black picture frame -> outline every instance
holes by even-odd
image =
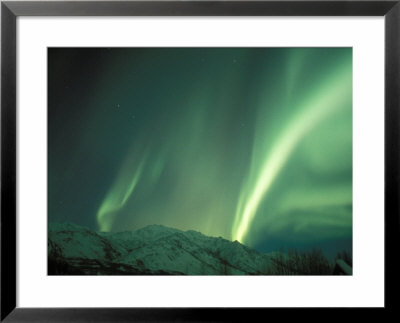
[[[254,320],[258,317],[264,318],[267,310],[279,315],[288,315],[281,312],[289,310],[303,316],[305,311],[317,309],[281,308],[246,308],[92,308],[16,308],[17,291],[16,280],[16,248],[17,234],[16,229],[17,191],[16,168],[17,159],[16,130],[16,19],[20,16],[384,16],[385,22],[385,187],[385,304],[384,308],[367,309],[369,318],[381,318],[382,311],[395,310],[397,306],[396,295],[399,280],[397,270],[396,259],[398,254],[400,221],[399,216],[399,151],[400,65],[400,0],[390,1],[383,0],[377,1],[279,1],[275,0],[243,1],[195,1],[85,1],[72,2],[48,1],[2,1],[1,6],[1,287],[1,321],[10,322],[126,322],[130,321],[149,322],[223,321]],[[331,308],[326,310],[329,316],[344,315]],[[346,318],[350,318],[351,310],[347,309]],[[323,318],[317,314],[316,318]]]

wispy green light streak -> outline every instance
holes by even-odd
[[[241,242],[245,242],[247,233],[262,201],[265,197],[272,185],[274,181],[280,173],[296,147],[302,139],[308,133],[324,119],[336,110],[346,107],[346,101],[351,94],[351,73],[349,73],[351,66],[345,64],[342,68],[338,70],[314,93],[300,106],[299,113],[291,120],[288,123],[265,157],[263,162],[258,170],[251,169],[250,173],[256,174],[255,178],[248,178],[246,188],[249,187],[249,189],[242,190],[236,213],[232,234],[233,238]],[[264,149],[264,147],[255,147],[255,149]]]
[[[124,207],[126,203],[131,196],[140,179],[142,175],[145,162],[146,158],[144,156],[136,169],[136,171],[131,174],[131,178],[128,182],[129,176],[125,173],[127,172],[126,168],[125,171],[120,173],[119,177],[109,191],[99,209],[97,215],[97,220],[99,227],[100,231],[106,232],[110,231],[116,216],[117,212]]]

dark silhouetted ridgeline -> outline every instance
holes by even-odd
[[[330,263],[320,249],[299,253],[296,249],[291,249],[286,253],[282,251],[266,254],[258,252],[236,241],[232,242],[223,238],[209,237],[193,230],[183,231],[159,225],[151,225],[136,231],[129,231],[113,233],[96,232],[70,223],[64,224],[50,224],[48,238],[48,275],[55,275],[318,275],[351,274],[351,258],[347,252],[338,253],[335,263]]]

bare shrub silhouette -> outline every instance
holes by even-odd
[[[339,259],[341,259],[347,263],[348,265],[352,267],[352,257],[349,252],[348,252],[345,250],[342,251],[337,253],[336,258],[335,256],[335,261]]]
[[[321,249],[314,248],[309,252],[303,252],[299,253],[296,249],[289,249],[287,254],[282,249],[275,255],[270,258],[273,265],[268,274],[279,275],[331,275],[333,271],[334,265],[330,263],[323,253]]]

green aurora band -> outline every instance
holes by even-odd
[[[285,164],[298,144],[307,134],[325,118],[329,118],[330,114],[337,112],[344,108],[348,107],[348,103],[352,96],[352,84],[351,65],[349,61],[345,61],[343,65],[336,69],[335,74],[329,75],[327,80],[322,80],[318,87],[305,98],[304,102],[299,102],[298,112],[282,126],[282,133],[279,133],[273,144],[269,144],[261,139],[253,148],[255,158],[261,155],[265,154],[260,166],[257,162],[251,164],[250,169],[250,174],[247,180],[246,189],[242,190],[240,196],[235,219],[232,231],[232,237],[237,240],[244,243],[252,222],[256,214],[260,204],[278,175],[283,169]],[[261,122],[257,126],[256,131],[258,136],[262,138],[268,138],[264,133],[264,129],[268,129],[268,125]],[[350,202],[348,196],[344,196],[344,202]],[[266,118],[260,118],[260,120],[266,120]]]
[[[125,176],[126,173],[131,173],[133,163],[126,163],[122,169],[114,184],[109,192],[106,196],[97,214],[97,219],[100,231],[104,232],[108,232],[111,230],[114,219],[118,211],[122,209],[134,191],[137,184],[142,174],[146,158],[144,157],[140,162],[136,169],[133,173],[132,178]]]
[[[195,230],[207,235],[236,240],[262,251],[276,250],[281,246],[309,247],[330,244],[337,249],[345,244],[351,248],[352,232],[352,48],[134,48],[130,49],[54,49],[49,52],[49,206],[49,221],[69,221],[103,231],[135,230],[150,224],[160,224],[183,230]]]

